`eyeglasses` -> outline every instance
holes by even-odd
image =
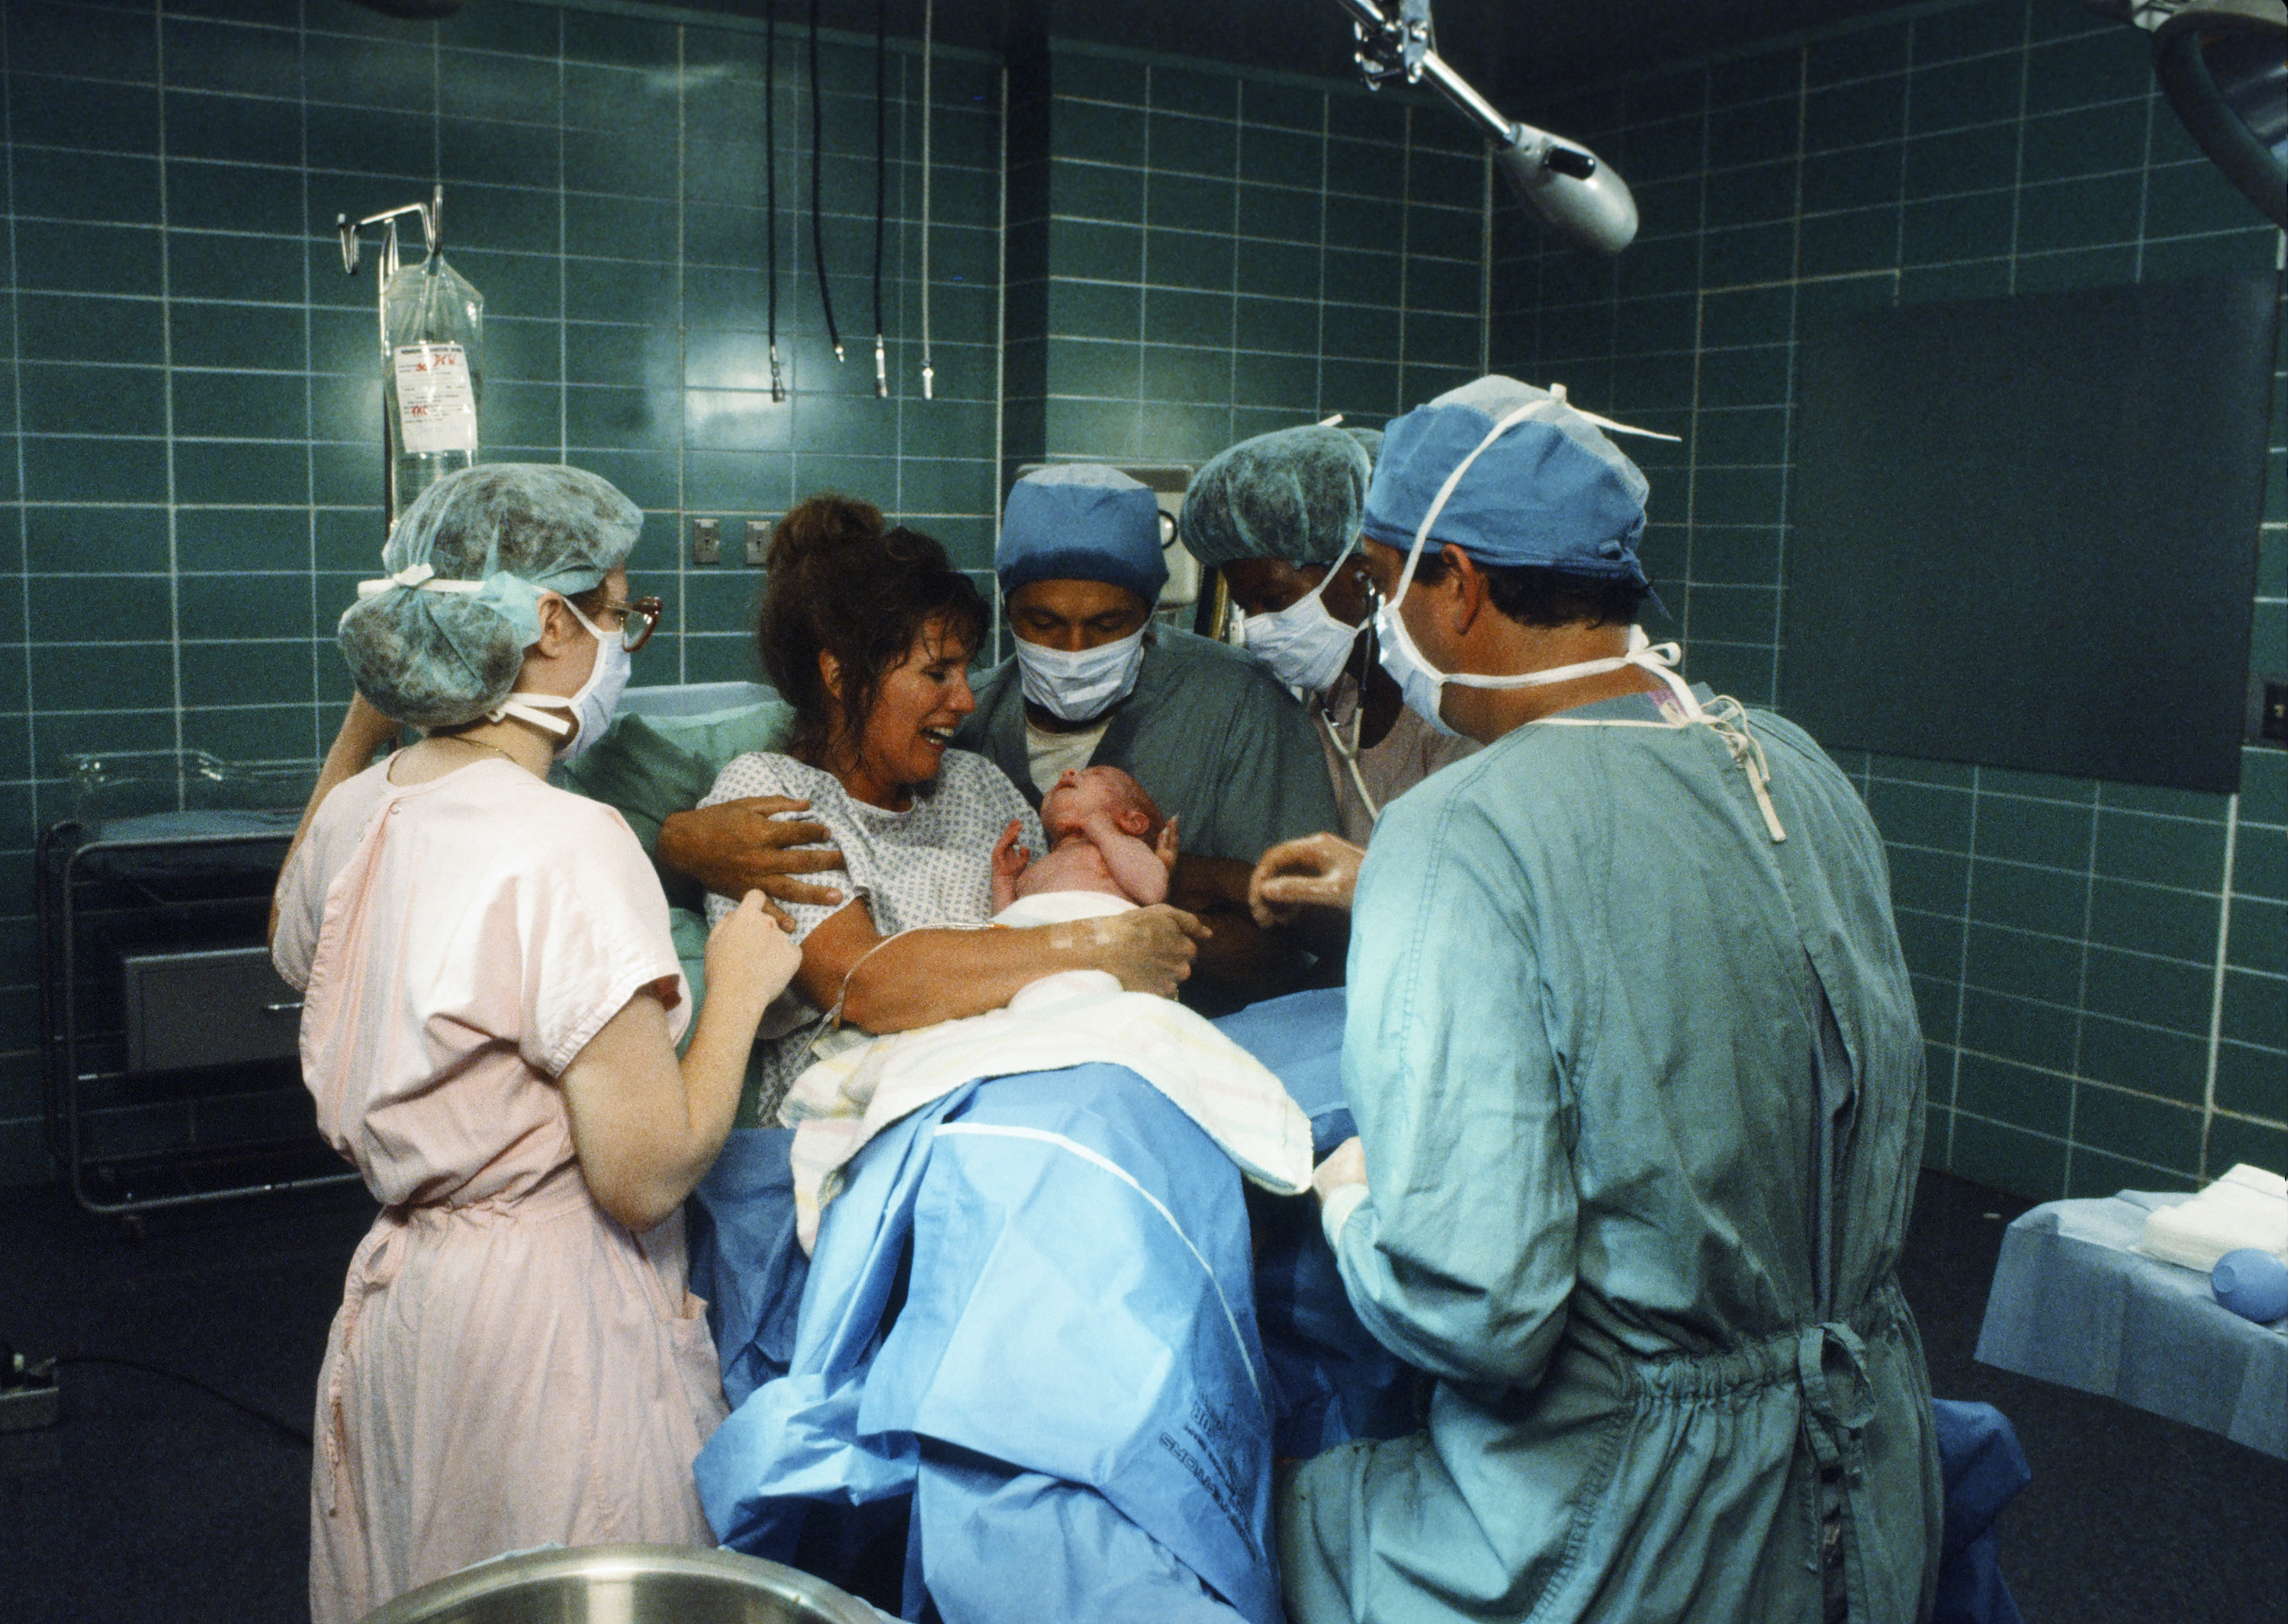
[[[600,606],[601,612],[616,614],[620,617],[620,630],[624,646],[630,654],[640,650],[653,636],[664,612],[663,599],[656,596],[647,596],[632,601],[611,601]]]

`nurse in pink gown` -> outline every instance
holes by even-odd
[[[701,1303],[687,1291],[680,1202],[723,1145],[759,1016],[799,960],[755,892],[709,939],[709,999],[680,1063],[672,1046],[691,1019],[663,898],[644,852],[616,812],[547,785],[550,760],[593,742],[658,606],[628,604],[624,560],[641,516],[608,482],[571,468],[497,463],[451,475],[406,511],[384,556],[391,570],[344,618],[340,639],[359,688],[278,886],[272,945],[280,972],[306,992],[300,1055],[322,1132],[360,1170],[384,1209],[354,1256],[320,1376],[312,1489],[311,1606],[317,1624],[355,1620],[401,1592],[508,1549],[621,1541],[712,1544],[691,1483],[690,1460],[725,1412]],[[429,729],[422,742],[365,766],[401,722]]]

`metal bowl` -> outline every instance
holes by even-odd
[[[399,1596],[367,1617],[363,1624],[882,1624],[883,1614],[822,1580],[782,1565],[719,1550],[635,1543],[528,1551],[482,1563]]]

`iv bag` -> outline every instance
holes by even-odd
[[[384,393],[392,515],[401,513],[431,483],[476,463],[479,450],[479,408],[483,391],[482,296],[433,251],[418,264],[404,265],[388,279],[383,292]]]

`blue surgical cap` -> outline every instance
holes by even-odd
[[[1160,508],[1149,487],[1110,467],[1076,463],[1038,469],[1018,480],[1007,499],[995,565],[1000,589],[1005,596],[1037,581],[1064,579],[1106,582],[1133,590],[1149,605],[1156,602],[1168,576],[1162,540]]]
[[[628,557],[641,526],[641,513],[624,494],[597,474],[565,465],[495,463],[457,471],[431,485],[401,513],[383,550],[384,580],[366,583],[339,622],[338,639],[358,689],[385,716],[425,729],[461,725],[487,713],[512,690],[526,650],[541,637],[538,607],[543,591],[569,597],[595,587]],[[465,583],[475,590],[441,590],[444,582]]]
[[[1648,480],[1596,426],[1550,392],[1501,376],[1486,376],[1442,396],[1389,423],[1367,494],[1362,528],[1370,539],[1406,551],[1447,479],[1500,420],[1523,406],[1536,407],[1473,461],[1434,520],[1429,545],[1454,544],[1481,565],[1538,566],[1585,576],[1649,584],[1635,553],[1644,526]]]
[[[1243,558],[1269,558],[1300,565],[1332,566],[1359,535],[1362,504],[1382,437],[1378,432],[1308,424],[1262,433],[1231,446],[1204,464],[1189,484],[1179,522],[1185,547],[1204,566],[1218,566]]]

